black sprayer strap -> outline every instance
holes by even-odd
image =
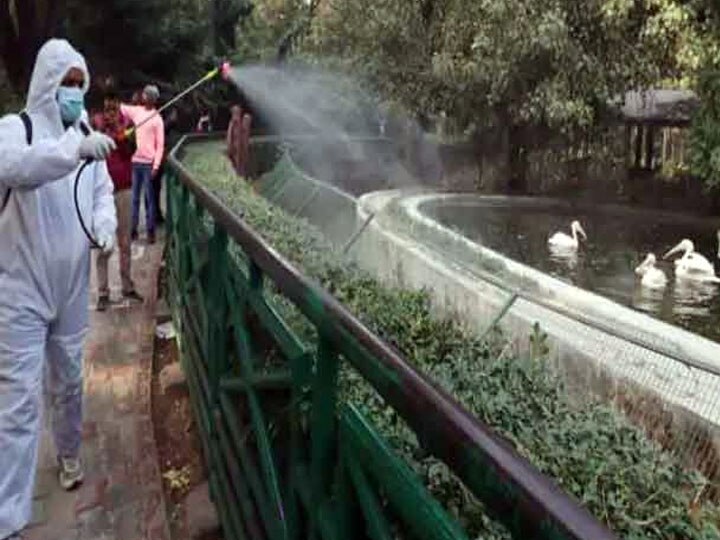
[[[19,115],[24,125],[26,134],[26,141],[28,145],[32,145],[33,135],[33,128],[32,121],[30,117],[26,111],[22,111]]]
[[[32,144],[33,136],[33,127],[32,122],[30,117],[25,110],[19,113],[19,116],[24,125],[26,137],[26,142],[28,146]],[[2,204],[0,207],[0,211],[3,211],[7,205],[12,191],[11,188],[8,188],[3,198]]]

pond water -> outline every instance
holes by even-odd
[[[684,238],[693,240],[696,251],[702,254],[720,270],[716,231],[718,227],[711,220],[658,212],[638,211],[629,208],[596,206],[572,206],[558,202],[523,199],[516,202],[489,202],[480,197],[434,201],[421,206],[422,212],[474,241],[562,280],[696,333],[720,342],[720,287],[715,284],[675,280],[673,262],[662,260],[662,255]],[[569,235],[572,220],[579,220],[587,233],[588,241],[582,241],[576,255],[554,254],[548,246],[548,237],[559,230]],[[669,278],[667,287],[660,291],[643,288],[634,271],[648,253],[654,253],[658,259],[657,267],[663,270]]]

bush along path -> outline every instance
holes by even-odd
[[[507,439],[523,455],[577,499],[621,537],[626,539],[699,540],[720,539],[720,514],[715,506],[701,499],[708,481],[698,473],[686,470],[609,405],[598,402],[579,404],[570,402],[562,382],[550,370],[541,354],[533,358],[518,357],[498,333],[484,339],[470,334],[451,321],[439,319],[432,314],[427,293],[388,288],[341,256],[315,227],[274,207],[234,176],[213,145],[189,146],[185,164],[231,207],[243,210],[245,219],[287,258],[329,290],[359,318],[451,393],[473,413]],[[408,428],[350,368],[343,373],[343,387],[348,400],[362,404],[379,429],[415,469],[435,496],[456,515],[472,537],[493,540],[510,538],[506,531],[486,515],[482,506],[442,464],[422,453]],[[286,302],[277,301],[301,335],[309,329]]]

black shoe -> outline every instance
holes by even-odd
[[[132,290],[127,292],[123,292],[123,297],[133,302],[141,303],[145,302],[142,296],[138,294],[136,290]]]
[[[109,295],[100,295],[98,299],[97,306],[97,308],[96,308],[98,312],[103,312],[107,310],[110,304],[110,300]]]
[[[156,243],[156,237],[154,233],[150,234],[148,234],[147,241],[149,245],[152,245]]]
[[[131,241],[137,241],[138,239],[138,235],[137,231],[132,231],[131,234]]]

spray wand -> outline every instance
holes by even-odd
[[[220,75],[227,81],[232,69],[231,64],[224,60],[223,62],[207,73],[200,79],[181,92],[136,125],[125,130],[122,135],[125,138],[129,138],[140,127],[158,115],[188,94],[207,82]],[[92,235],[86,225],[84,221],[80,210],[78,198],[78,187],[80,178],[85,168],[92,163],[93,159],[87,159],[81,166],[75,178],[74,193],[74,199],[77,216],[83,231],[93,247],[100,249],[102,247]],[[82,131],[88,135],[90,131],[86,125],[81,124]]]
[[[126,129],[124,133],[125,137],[129,137],[140,127],[148,122],[153,118],[159,115],[168,108],[196,89],[217,76],[222,75],[223,79],[228,79],[232,68],[229,62],[225,61],[207,73],[197,81],[175,96],[161,107],[137,124]]]

